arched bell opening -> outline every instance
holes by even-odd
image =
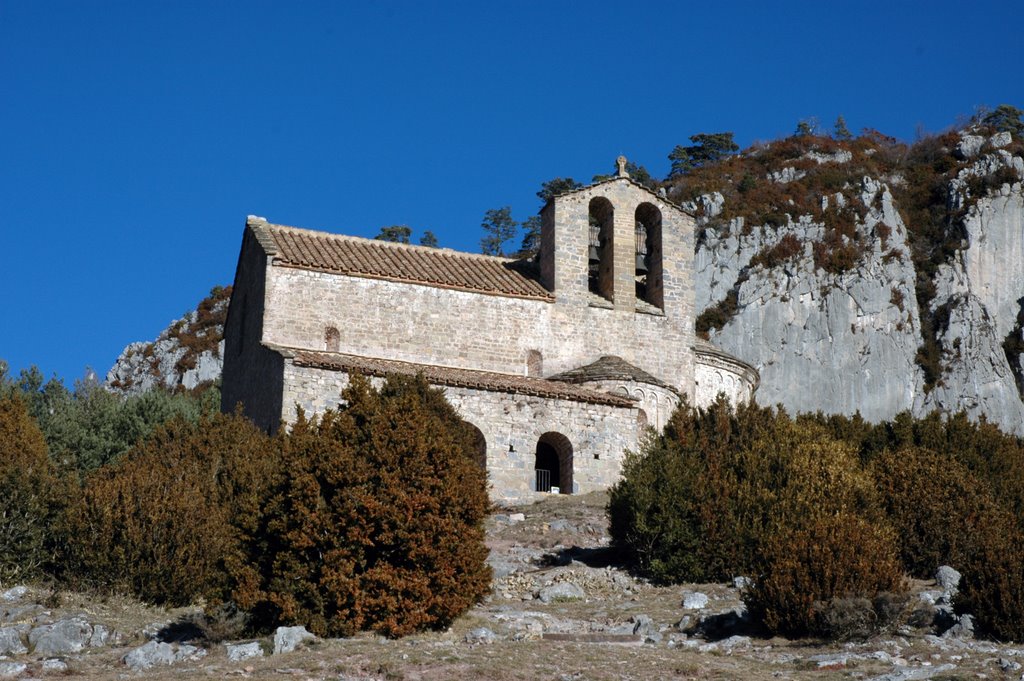
[[[614,208],[610,201],[603,197],[595,197],[589,203],[588,277],[589,290],[612,302],[614,295],[614,259],[613,254]]]
[[[548,432],[539,438],[536,449],[535,466],[535,491],[567,494],[571,494],[573,490],[573,451],[571,443],[565,436],[555,432]]]
[[[660,309],[664,309],[663,260],[662,247],[662,212],[652,203],[640,203],[635,212],[635,263],[636,297]]]

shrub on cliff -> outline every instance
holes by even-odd
[[[0,398],[0,584],[39,576],[48,565],[54,546],[53,529],[55,517],[63,500],[63,486],[48,457],[44,437],[21,399],[15,396]]]
[[[320,635],[348,635],[361,630],[373,630],[388,636],[400,636],[420,629],[444,627],[488,592],[490,581],[482,523],[488,508],[485,473],[473,460],[473,435],[439,390],[429,387],[423,378],[391,377],[378,392],[363,377],[355,376],[343,394],[345,405],[317,420],[300,417],[287,435],[280,436],[284,475],[268,503],[263,526],[248,547],[253,563],[236,573],[235,601],[265,624],[303,624]]]
[[[160,427],[117,462],[94,471],[85,478],[80,499],[66,513],[64,531],[66,536],[64,577],[71,583],[131,594],[157,604],[186,605],[201,596],[216,602],[227,594],[226,571],[246,561],[241,548],[257,527],[261,501],[276,469],[269,438],[250,422],[238,415],[218,415],[194,425],[178,418]]]

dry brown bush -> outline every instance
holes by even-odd
[[[216,601],[225,596],[228,586],[226,568],[247,561],[240,549],[259,516],[260,501],[277,465],[268,438],[249,421],[237,415],[218,415],[194,425],[178,419],[162,426],[115,464],[98,469],[85,479],[80,500],[66,513],[66,576],[70,582],[107,590],[133,594],[149,602],[184,606],[201,596]]]
[[[54,548],[54,521],[67,493],[67,486],[58,476],[48,456],[44,436],[20,399],[14,396],[0,399],[0,584],[39,576],[48,567]]]
[[[485,471],[473,461],[474,436],[439,390],[428,386],[423,378],[390,377],[378,393],[364,378],[354,375],[341,408],[313,421],[300,417],[289,434],[281,437],[284,476],[268,503],[262,530],[254,536],[248,552],[254,561],[236,574],[235,598],[241,607],[252,610],[261,624],[301,623],[319,635],[347,635],[362,630],[374,630],[389,636],[401,636],[422,629],[444,627],[484,595],[491,585],[482,525],[488,506]]]

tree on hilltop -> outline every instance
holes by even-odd
[[[542,221],[540,215],[532,215],[520,224],[523,234],[519,251],[514,256],[518,258],[529,258],[535,256],[539,251],[541,236],[541,231]]]
[[[411,228],[405,225],[394,225],[381,227],[379,234],[373,239],[397,243],[409,244],[412,232]]]
[[[433,248],[438,248],[439,246],[438,240],[435,234],[431,230],[426,230],[423,234],[420,239],[420,245]]]
[[[732,132],[719,132],[717,133],[702,133],[694,135],[689,138],[693,144],[689,146],[676,146],[668,156],[672,164],[669,178],[681,175],[739,151],[739,147],[734,141]]]
[[[541,189],[537,193],[538,197],[544,205],[554,196],[581,188],[583,185],[570,177],[563,178],[558,177],[542,183]]]
[[[504,245],[515,236],[518,223],[512,218],[510,205],[501,208],[488,210],[485,214],[481,225],[484,235],[481,240],[481,252],[486,255],[505,257]]]
[[[798,121],[794,134],[796,137],[804,137],[818,134],[819,128],[817,117],[811,117],[806,119],[802,119]]]
[[[849,129],[843,116],[839,115],[836,120],[834,126],[834,131],[833,135],[835,139],[843,141],[851,140],[853,136]]]
[[[993,128],[998,132],[1008,132],[1015,137],[1024,136],[1024,111],[1018,108],[1008,104],[1001,104],[995,109],[980,116],[980,123]]]

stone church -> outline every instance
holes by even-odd
[[[620,156],[615,177],[553,197],[542,210],[541,245],[536,259],[516,260],[332,234],[278,225],[251,216],[245,228],[225,330],[222,406],[228,411],[241,401],[248,416],[269,432],[294,419],[299,406],[308,414],[336,407],[352,371],[372,377],[420,373],[439,388],[477,432],[480,461],[486,465],[492,498],[523,501],[544,493],[580,493],[609,487],[618,478],[625,450],[636,448],[646,426],[662,427],[683,395],[702,406],[723,392],[734,402],[750,399],[759,380],[755,369],[695,338],[694,267],[694,219],[678,206],[631,179]]]

